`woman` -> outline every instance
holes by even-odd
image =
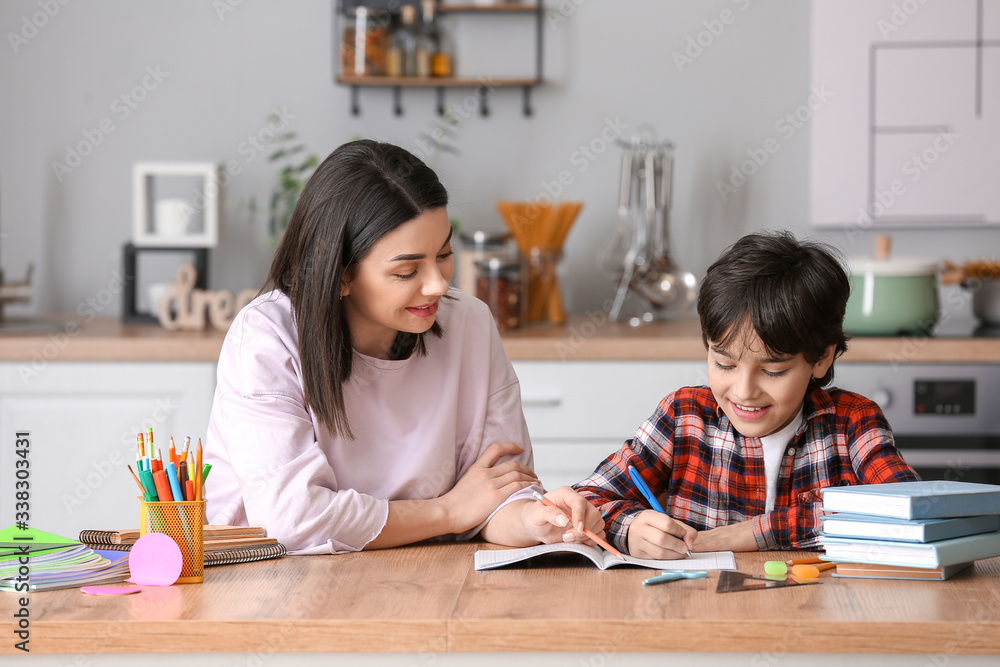
[[[453,266],[446,191],[430,169],[405,149],[364,139],[341,146],[320,165],[304,189],[274,259],[264,293],[239,312],[224,341],[206,446],[206,460],[214,466],[207,492],[209,523],[262,525],[294,554],[336,553],[395,546],[449,534],[468,539],[479,532],[490,541],[519,546],[544,541],[589,541],[568,526],[567,516],[596,532],[604,528],[597,511],[567,487],[549,494],[557,509],[527,499],[540,488],[531,468],[530,442],[521,410],[519,386],[487,307],[472,297],[449,287]]]

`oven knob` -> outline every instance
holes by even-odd
[[[890,406],[892,401],[892,395],[887,389],[877,389],[872,393],[870,397],[878,406],[884,410]]]

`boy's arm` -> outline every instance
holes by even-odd
[[[895,446],[893,436],[887,420],[875,404],[858,395],[843,412],[848,416],[838,422],[846,433],[851,466],[857,481],[850,477],[840,476],[822,479],[812,490],[802,493],[790,507],[778,509],[752,519],[754,535],[760,550],[786,549],[813,550],[820,548],[819,535],[822,500],[819,488],[849,484],[871,484],[916,481],[920,478],[905,461]]]
[[[654,494],[659,495],[664,491],[671,477],[674,423],[672,416],[672,394],[661,401],[653,415],[641,425],[633,438],[625,442],[621,448],[603,461],[589,477],[573,486],[582,496],[599,509],[604,521],[609,543],[624,552],[628,552],[627,533],[632,522],[642,511],[650,509],[641,494],[635,487],[628,473],[628,465],[634,466],[647,482]]]

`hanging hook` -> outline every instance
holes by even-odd
[[[354,117],[360,115],[359,94],[359,88],[356,84],[351,87],[351,113]]]
[[[488,100],[489,94],[488,90],[485,86],[481,86],[478,90],[478,95],[480,103],[480,110],[481,116],[486,117],[490,115],[488,104]]]
[[[393,89],[394,107],[394,112],[396,116],[402,116],[404,110],[401,101],[401,87],[396,85]]]

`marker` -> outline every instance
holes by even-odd
[[[577,527],[577,531],[585,535],[598,544],[613,555],[621,560],[625,560],[623,555],[606,541],[585,527],[581,521]],[[537,500],[543,503],[544,505],[561,509],[537,491],[531,495]]]
[[[140,471],[139,475],[148,496],[147,501],[151,502],[155,502],[159,500],[159,498],[153,474],[148,468],[144,470]]]
[[[634,466],[628,465],[628,472],[635,486],[647,501],[653,510],[662,514],[667,514],[664,510],[653,493]],[[688,547],[686,554],[688,556],[692,555]]]
[[[167,462],[164,467],[164,470],[167,476],[173,500],[178,501],[182,501],[184,498],[175,466],[172,462]]]
[[[169,502],[173,500],[172,494],[166,472],[161,469],[152,473],[155,487],[157,491],[158,499],[161,502]]]

